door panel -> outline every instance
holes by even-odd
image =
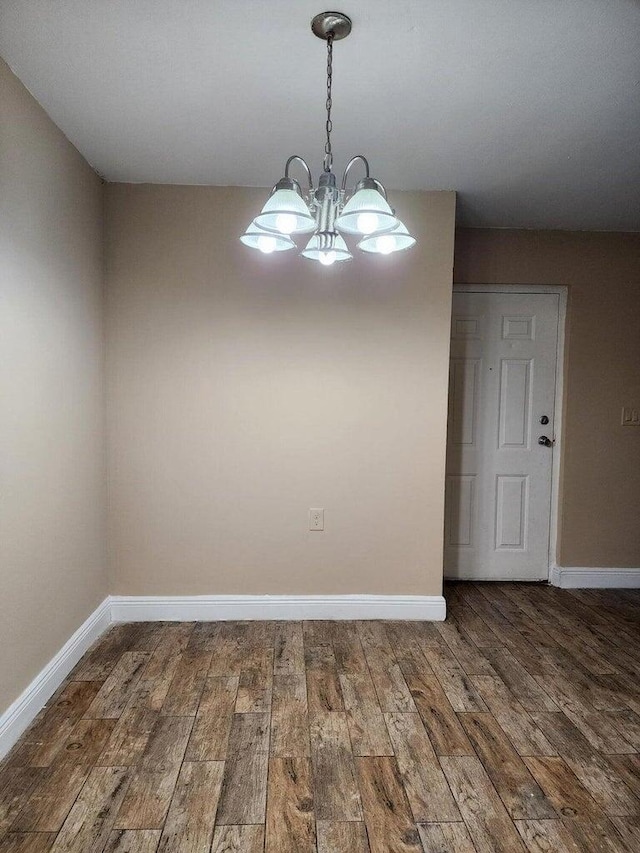
[[[556,357],[559,296],[550,294],[486,293],[454,293],[452,318],[445,521],[445,575],[452,577],[479,579],[547,579],[553,448],[538,444],[540,434],[553,438]],[[539,424],[543,414],[550,419],[546,426]]]

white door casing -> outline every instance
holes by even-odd
[[[445,510],[445,576],[481,580],[540,580],[548,577],[553,448],[537,443],[542,435],[553,441],[559,302],[557,293],[454,293],[452,318]],[[544,415],[550,420],[546,426],[539,421]]]

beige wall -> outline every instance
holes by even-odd
[[[565,392],[559,564],[563,566],[640,567],[640,520],[638,510],[640,487],[640,428],[620,426],[622,406],[640,407],[640,234],[621,234],[462,229],[456,233],[455,276],[456,283],[569,285],[565,374]]]
[[[238,236],[265,200],[265,190],[111,184],[107,188],[108,373],[110,534],[114,594],[328,593],[440,594],[442,579],[443,496],[448,358],[455,202],[454,193],[397,193],[393,199],[420,243],[404,255],[376,259],[365,256],[329,270],[295,255],[263,256],[239,244]],[[326,529],[321,534],[308,532],[308,508],[325,507]]]
[[[98,178],[0,59],[0,404],[0,575],[2,606],[0,625],[0,714],[20,693],[106,595],[106,576],[103,401],[102,250],[102,188]]]

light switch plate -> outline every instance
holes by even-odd
[[[621,424],[623,425],[636,426],[640,426],[640,409],[629,407],[622,407]]]
[[[309,531],[324,531],[324,508],[309,508]]]

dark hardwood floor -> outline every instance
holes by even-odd
[[[83,659],[0,767],[0,853],[389,853],[556,853],[640,851],[640,591],[563,591],[548,586],[513,584],[460,584],[447,586],[448,616],[446,623],[352,622],[139,623],[115,625]]]

